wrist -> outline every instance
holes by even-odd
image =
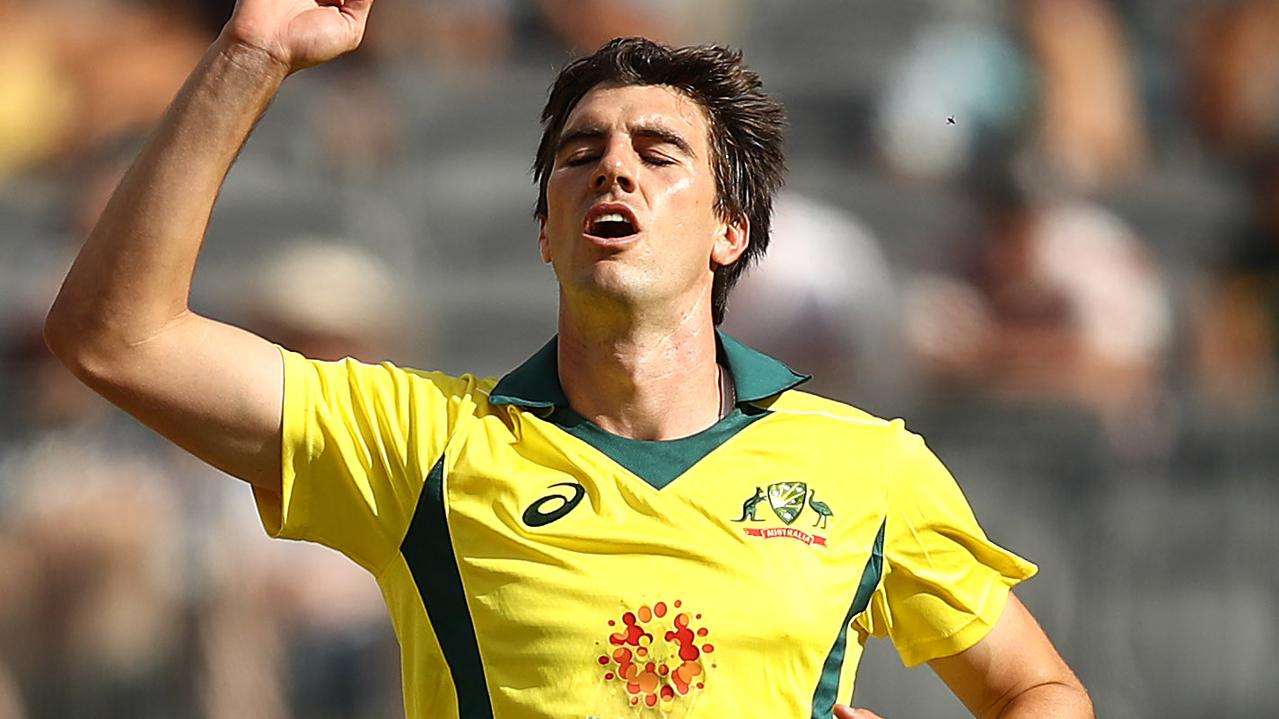
[[[214,42],[210,52],[214,55],[220,57],[239,70],[266,83],[280,84],[293,71],[289,64],[262,47],[230,36],[224,31]]]

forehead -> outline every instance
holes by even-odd
[[[622,86],[605,84],[594,87],[577,103],[566,120],[563,133],[589,125],[599,125],[617,129],[656,124],[679,133],[696,148],[708,141],[709,121],[701,105],[679,90],[667,85],[632,85]]]

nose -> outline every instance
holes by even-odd
[[[626,149],[619,147],[619,142],[611,142],[600,159],[599,164],[592,179],[592,187],[598,194],[611,189],[615,186],[622,191],[627,193],[634,192],[636,185],[634,167]]]

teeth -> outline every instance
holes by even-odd
[[[626,218],[621,213],[611,213],[607,214],[601,215],[594,219],[596,223],[603,222],[627,222]]]

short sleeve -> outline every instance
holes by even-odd
[[[425,476],[441,455],[460,415],[473,405],[474,379],[402,369],[388,363],[370,366],[351,359],[322,363],[281,348],[284,364],[284,392],[282,426],[282,492],[254,490],[259,516],[267,533],[274,537],[312,541],[337,549],[376,575],[394,556],[411,521]]]
[[[909,432],[897,421],[894,456],[888,461],[883,577],[867,609],[857,620],[861,630],[874,636],[890,637],[907,667],[960,652],[981,641],[1000,617],[1012,587],[1037,573],[1037,566],[991,542],[978,524],[969,505],[950,473],[918,436]]]

